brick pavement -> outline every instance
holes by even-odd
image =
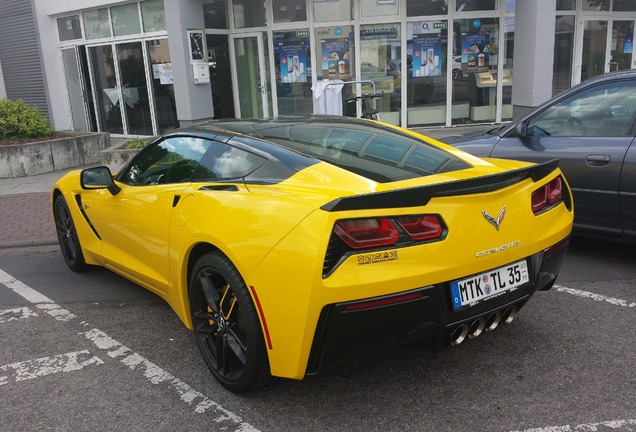
[[[48,193],[31,193],[15,195],[0,196],[0,248],[46,245],[58,243],[50,205]]]

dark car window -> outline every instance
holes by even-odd
[[[131,185],[143,185],[162,184],[219,179],[239,178],[247,175],[266,162],[265,158],[253,154],[226,144],[197,137],[168,137],[167,139],[152,145],[142,151],[132,162],[128,169],[119,176],[118,180]]]
[[[392,130],[371,125],[352,125],[348,127],[327,123],[295,124],[268,127],[259,129],[258,134],[265,139],[301,153],[314,157],[379,182],[388,182],[402,180],[439,173],[469,168],[468,164],[449,153],[424,142]],[[281,133],[276,129],[284,129],[286,133]]]
[[[611,136],[624,136],[630,134],[636,115],[636,80],[629,81],[616,81],[596,86],[575,94],[547,108],[529,121],[527,132],[529,136],[588,136],[592,137]]]

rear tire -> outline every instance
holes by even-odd
[[[56,230],[61,251],[66,264],[72,271],[79,272],[87,271],[88,267],[85,261],[79,240],[70,210],[63,196],[59,195],[54,202],[54,219],[56,226]]]
[[[219,252],[213,252],[202,256],[196,263],[190,276],[189,287],[190,310],[196,340],[204,360],[213,375],[221,385],[232,392],[243,393],[260,388],[271,379],[269,363],[263,334],[256,309],[246,285],[236,268],[227,257]]]

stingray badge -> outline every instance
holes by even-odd
[[[483,210],[482,209],[482,214],[485,219],[497,229],[497,231],[498,231],[503,220],[506,212],[506,206],[504,205],[501,210],[497,218],[496,219],[485,211]]]

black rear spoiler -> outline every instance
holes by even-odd
[[[321,209],[330,212],[338,211],[395,208],[413,207],[426,205],[432,197],[453,196],[488,192],[499,189],[518,182],[530,177],[536,182],[553,172],[558,166],[558,158],[548,162],[492,175],[473,178],[437,184],[407,188],[395,190],[339,198],[321,206]]]

